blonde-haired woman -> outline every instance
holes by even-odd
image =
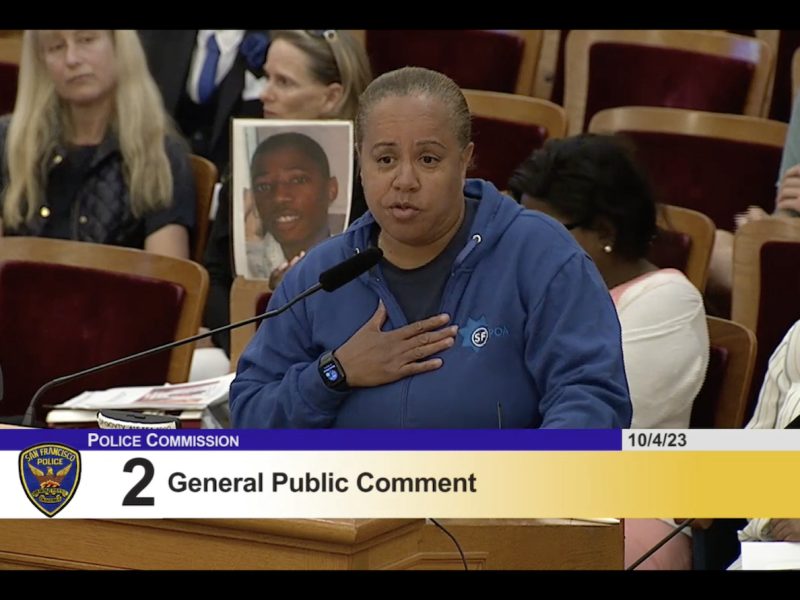
[[[195,223],[195,189],[187,152],[174,131],[164,110],[159,93],[149,73],[139,39],[133,30],[37,30],[24,33],[17,99],[13,114],[0,119],[0,203],[2,207],[2,234],[50,237],[141,248],[157,253],[185,258],[189,257],[189,239]]]

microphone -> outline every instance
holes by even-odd
[[[378,247],[369,247],[365,251],[337,264],[320,274],[318,281],[318,285],[326,292],[332,292],[375,266],[383,256],[383,252]]]
[[[44,393],[55,387],[82,377],[168,350],[246,325],[280,315],[298,302],[321,290],[332,292],[353,280],[376,265],[384,254],[378,247],[370,247],[365,250],[333,266],[320,274],[318,282],[290,300],[282,306],[259,315],[209,331],[143,351],[48,381],[35,392],[27,408],[22,421],[22,426],[32,426],[35,418],[35,413],[39,400]],[[2,390],[2,377],[0,373],[0,398]]]
[[[628,567],[624,570],[631,571],[635,569],[685,528],[692,524],[697,519],[691,518],[685,521],[679,526],[675,527],[668,535],[663,538],[655,545],[647,551]]]

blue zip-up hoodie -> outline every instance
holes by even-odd
[[[380,386],[341,392],[326,388],[316,366],[321,355],[342,345],[373,315],[381,298],[388,312],[384,332],[408,324],[399,305],[386,286],[379,266],[330,294],[315,294],[274,319],[264,321],[240,360],[229,398],[235,427],[358,428],[628,428],[632,412],[623,363],[619,322],[609,293],[593,263],[561,225],[541,213],[525,210],[485,181],[468,180],[464,194],[480,199],[468,242],[457,257],[444,290],[440,312],[447,313],[459,328],[455,345],[440,354],[444,364],[438,369]],[[320,273],[368,246],[374,218],[367,212],[345,232],[314,247],[286,276],[270,300],[270,309],[280,306],[316,282]]]

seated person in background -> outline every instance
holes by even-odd
[[[793,219],[800,216],[800,95],[798,95],[793,105],[789,127],[783,151],[777,186],[775,211],[770,215],[758,206],[753,206],[736,218],[736,227],[741,227],[747,222],[769,218]],[[734,234],[724,230],[717,230],[709,269],[708,292],[712,297],[725,295],[729,297],[732,289],[733,273],[733,250]]]
[[[703,384],[709,353],[709,340],[702,298],[698,291],[681,272],[673,269],[659,269],[646,259],[650,244],[656,233],[656,205],[647,179],[622,141],[611,136],[584,135],[560,140],[552,140],[526,160],[513,175],[508,186],[513,196],[526,207],[546,213],[563,223],[595,263],[609,289],[618,313],[621,326],[625,366],[633,407],[632,428],[688,428],[694,399]]]
[[[429,69],[408,67],[387,73],[373,81],[361,97],[355,135],[368,211],[343,234],[320,243],[287,273],[271,299],[270,308],[278,307],[315,282],[322,271],[366,248],[377,245],[385,254],[381,264],[329,295],[317,295],[278,318],[263,322],[241,359],[229,398],[235,427],[360,428],[579,428],[628,427],[631,410],[623,364],[618,320],[607,291],[595,267],[567,232],[551,219],[518,206],[486,181],[464,179],[473,151],[469,108],[460,89],[450,78]],[[333,369],[337,378],[324,376]]]
[[[789,330],[770,358],[768,368],[753,416],[746,426],[747,429],[784,429],[795,419],[800,417],[800,321],[798,321]],[[800,519],[779,519],[757,518],[751,520],[739,534],[740,541],[783,541],[800,542]],[[730,567],[734,569],[741,568],[741,558]]]
[[[139,35],[146,54],[150,71],[162,95],[165,107],[191,145],[191,151],[214,162],[220,174],[226,173],[229,163],[230,144],[229,137],[231,117],[261,117],[261,105],[258,97],[263,85],[262,67],[269,43],[269,36],[267,30],[140,30]]]
[[[195,224],[195,194],[194,181],[186,148],[172,130],[157,89],[148,71],[136,32],[124,30],[53,30],[49,31],[25,31],[19,77],[19,89],[14,113],[0,121],[0,181],[2,212],[2,234],[50,237],[132,247],[170,256],[188,258],[190,236]]]
[[[250,160],[251,188],[248,193],[254,209],[256,236],[247,241],[248,263],[251,275],[258,278],[270,278],[270,287],[275,287],[286,263],[329,236],[328,208],[338,195],[338,179],[331,175],[328,158],[320,145],[309,136],[299,133],[288,132],[271,136],[259,144]]]
[[[264,117],[280,119],[354,119],[359,97],[372,78],[367,55],[363,46],[345,30],[276,30],[270,32],[271,42],[263,68],[267,79],[260,96]],[[205,325],[210,328],[217,328],[230,323],[230,291],[234,277],[232,262],[231,190],[228,177],[219,196],[220,206],[212,227],[204,261],[210,277],[209,295],[204,320]],[[366,211],[359,179],[354,178],[351,221]],[[214,344],[228,355],[230,348],[229,335],[225,333],[214,337]],[[298,259],[290,256],[284,269],[272,279],[275,284],[292,262]]]
[[[622,332],[623,355],[633,408],[632,428],[688,428],[693,402],[703,383],[709,358],[709,337],[701,294],[682,273],[673,269],[659,269],[646,259],[650,244],[656,233],[656,206],[647,178],[622,140],[609,136],[584,135],[549,142],[521,165],[508,183],[512,195],[526,207],[541,211],[561,221],[594,261],[609,289],[618,313]],[[658,520],[627,520],[626,525],[626,564],[630,564],[668,533],[673,524]],[[691,540],[686,536],[678,535],[639,568],[691,568]]]

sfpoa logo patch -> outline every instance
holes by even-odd
[[[467,323],[458,329],[458,335],[462,337],[461,346],[472,349],[474,352],[478,352],[493,338],[509,336],[509,332],[506,326],[490,326],[485,316],[481,316],[478,320],[469,317]]]
[[[19,464],[20,479],[27,496],[37,509],[47,516],[52,517],[63,509],[73,497],[79,483],[81,471],[80,452],[62,444],[46,443],[30,447],[20,453]]]

